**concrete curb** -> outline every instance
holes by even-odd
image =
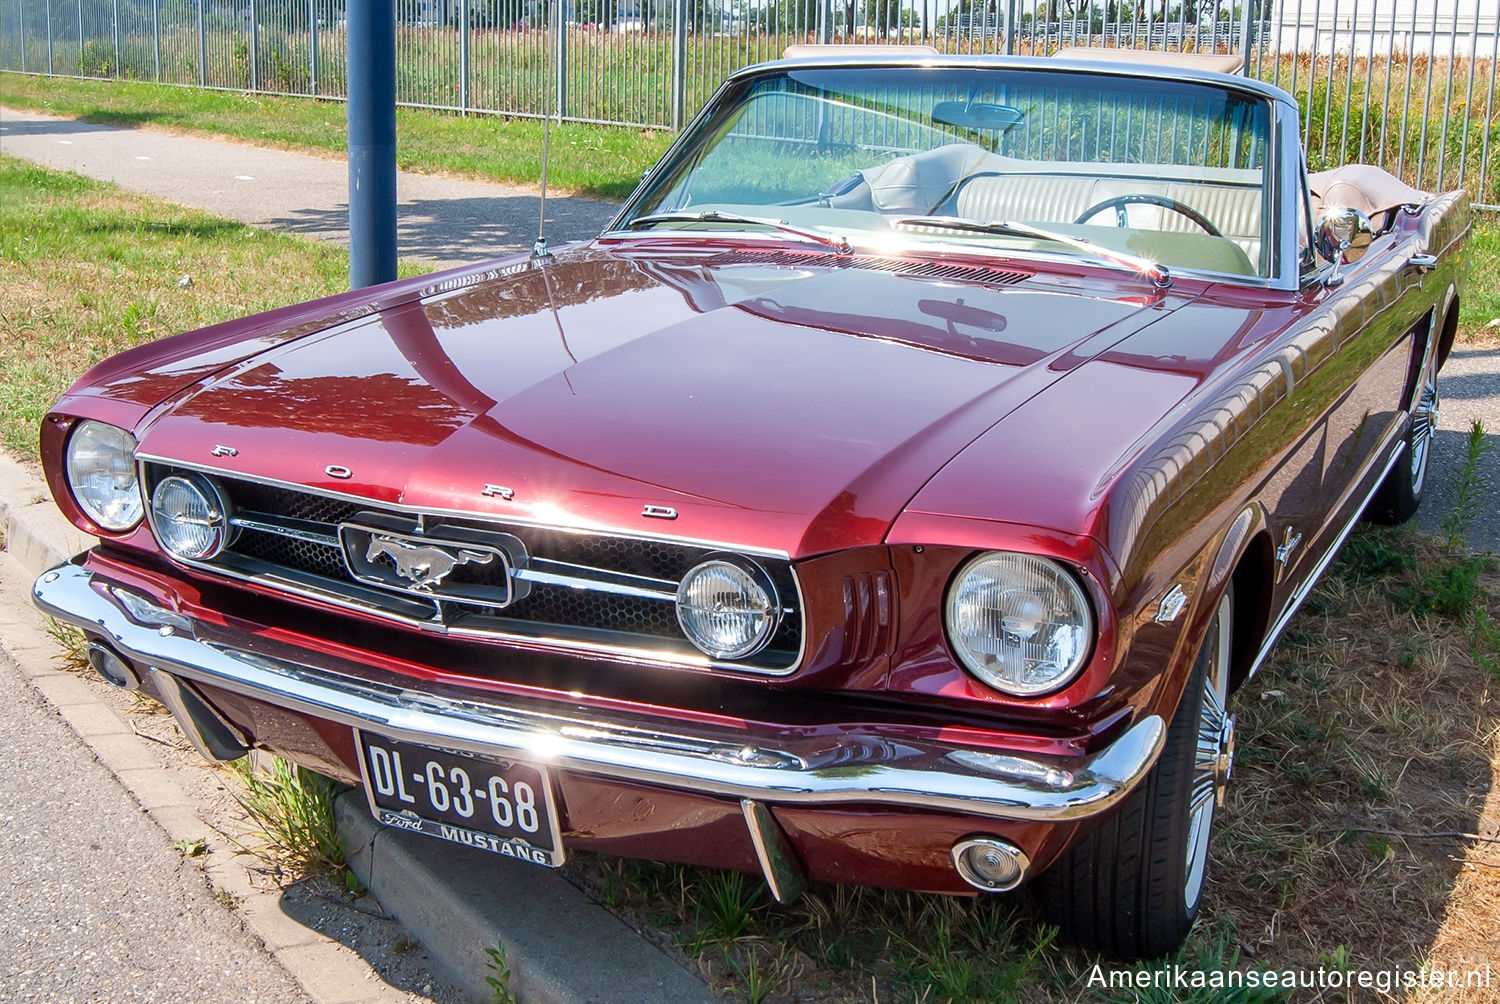
[[[448,980],[478,1000],[491,999],[487,950],[503,943],[512,993],[521,1002],[596,1002],[630,1000],[647,1004],[714,1000],[704,983],[555,873],[423,836],[390,830],[375,823],[360,792],[351,791],[337,803],[337,823],[355,875],[425,948]],[[53,668],[26,670],[48,651],[48,638],[16,621],[19,611],[1,616],[3,644],[26,675],[173,839],[214,837],[195,815],[182,792],[157,768],[117,713],[97,699],[81,679]],[[377,1000],[351,969],[364,963],[281,914],[268,894],[257,897],[239,868],[209,865],[210,880],[245,900],[245,922],[312,996],[326,1002]],[[32,578],[95,543],[62,518],[41,480],[17,460],[0,453],[0,518],[5,556]]]
[[[488,996],[489,950],[502,943],[510,975],[509,987],[518,1000],[529,1002],[606,1002],[626,1000],[648,1004],[713,1000],[705,985],[571,885],[550,871],[426,837],[380,826],[371,816],[362,792],[350,790],[336,803],[340,832],[346,835],[351,869],[387,910],[396,915],[461,988],[478,998]]]

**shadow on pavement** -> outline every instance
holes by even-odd
[[[526,250],[537,237],[539,199],[528,195],[409,200],[398,205],[398,253],[403,257],[417,257],[443,265],[470,263]],[[577,199],[548,199],[546,233],[549,242],[555,245],[596,236],[619,208],[608,203]],[[347,238],[348,205],[332,209],[305,209],[262,221],[263,225],[309,236]]]

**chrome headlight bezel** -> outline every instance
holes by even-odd
[[[209,561],[220,554],[233,539],[232,512],[224,492],[212,478],[198,472],[179,471],[161,479],[152,488],[150,507],[150,524],[157,541],[169,555],[183,561],[196,562]],[[179,504],[177,513],[167,511],[172,500],[166,496],[172,492],[184,493],[188,503],[202,511],[189,516],[181,514]],[[202,540],[193,547],[182,547],[184,538],[174,537],[174,531],[184,526],[195,529]]]
[[[991,551],[975,555],[961,566],[949,586],[944,603],[944,630],[950,645],[963,668],[981,682],[1007,695],[1026,698],[1039,697],[1057,692],[1074,681],[1087,664],[1094,647],[1097,620],[1085,589],[1070,570],[1052,559],[1017,552]],[[1028,597],[1032,602],[1017,615],[1029,618],[1027,638],[1004,630],[1005,612],[991,608],[990,619],[1001,626],[1001,631],[985,634],[982,626],[975,630],[977,592],[985,587],[998,588],[1007,583],[1012,601]],[[1040,658],[1029,658],[1024,646],[1039,632],[1048,633],[1041,646]],[[1008,665],[995,649],[1008,646],[1012,659]]]
[[[106,533],[126,533],[140,524],[145,511],[134,454],[138,444],[131,433],[114,425],[86,418],[78,423],[70,431],[64,450],[64,475],[72,499],[84,516]]]
[[[776,588],[768,573],[753,561],[731,555],[711,555],[687,572],[680,581],[676,601],[676,615],[681,630],[693,645],[712,659],[730,661],[747,658],[761,651],[770,643],[780,623],[782,608]],[[709,576],[716,576],[724,587],[737,587],[743,600],[736,610],[727,612],[746,621],[741,640],[733,644],[721,639],[716,641],[703,619],[711,613],[694,600],[694,587]],[[717,615],[724,616],[726,611],[720,610]]]

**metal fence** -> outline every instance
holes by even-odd
[[[1467,187],[1482,208],[1500,208],[1500,172],[1490,162],[1500,116],[1495,106],[1496,70],[1500,55],[1500,0],[1025,0],[397,0],[397,98],[404,105],[657,128],[680,129],[729,71],[778,56],[789,43],[925,43],[947,52],[1045,54],[1072,45],[1243,53],[1247,73],[1292,91],[1301,106],[1311,169],[1352,161],[1379,163],[1421,188]],[[126,79],[342,99],[347,83],[344,0],[0,0],[0,71]],[[559,2],[560,31],[547,27]]]

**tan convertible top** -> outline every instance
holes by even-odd
[[[1236,73],[1244,66],[1243,60],[1239,55],[1141,50],[1129,48],[1118,48],[1070,46],[1060,48],[1053,54],[1055,58],[1158,65],[1166,67]]]
[[[1330,170],[1309,174],[1307,180],[1312,199],[1312,209],[1315,220],[1321,215],[1324,209],[1332,207],[1357,209],[1372,218],[1404,205],[1422,205],[1434,198],[1431,194],[1410,186],[1380,167],[1361,164],[1351,164]]]

